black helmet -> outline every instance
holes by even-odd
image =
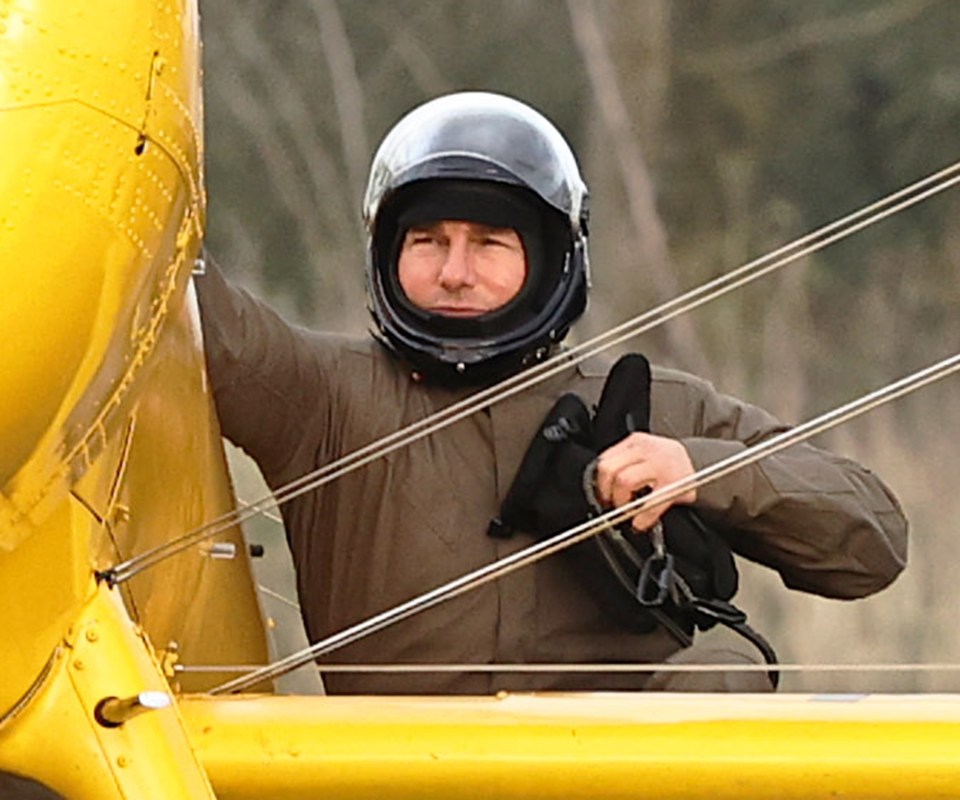
[[[362,209],[368,236],[367,278],[370,307],[379,338],[423,376],[448,383],[481,383],[495,380],[545,358],[585,309],[588,280],[586,189],[572,150],[552,123],[530,107],[505,95],[466,91],[434,99],[409,112],[386,135],[373,160]],[[453,319],[419,309],[407,300],[397,280],[397,259],[404,232],[412,223],[460,218],[518,230],[527,256],[528,274],[521,292],[505,306],[475,319]]]

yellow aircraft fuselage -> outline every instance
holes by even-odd
[[[267,651],[256,597],[237,530],[220,537],[239,547],[233,561],[206,558],[195,548],[115,590],[96,580],[95,572],[213,518],[233,504],[219,437],[206,391],[196,306],[188,289],[204,226],[199,20],[195,3],[0,1],[0,263],[5,290],[0,296],[0,606],[6,611],[0,638],[0,769],[40,780],[67,797],[200,797],[213,795],[175,708],[148,714],[114,729],[97,723],[92,712],[105,697],[171,690],[157,648],[203,664],[229,659],[262,664]]]
[[[224,675],[188,679],[171,667],[178,658],[191,665],[263,664],[267,657],[263,625],[241,535],[232,527],[215,541],[235,547],[235,558],[211,558],[210,541],[188,549],[115,587],[98,577],[102,570],[189,532],[233,507],[234,501],[205,377],[197,307],[190,283],[204,226],[203,155],[198,16],[195,0],[0,0],[0,352],[0,777],[0,797],[16,797],[27,781],[67,798],[313,798],[325,792],[341,797],[812,797],[960,797],[960,696],[851,698],[637,695],[545,695],[480,698],[221,697],[202,693]],[[168,702],[128,718],[131,700],[147,692]]]

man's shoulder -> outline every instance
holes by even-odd
[[[659,365],[651,364],[651,373],[653,384],[665,387],[671,387],[699,393],[710,392],[714,390],[713,384],[707,379],[679,369]]]
[[[384,357],[383,348],[374,341],[372,337],[348,334],[321,330],[301,328],[305,339],[318,349],[346,355],[350,357],[364,359],[379,359]]]
[[[345,387],[355,386],[365,392],[380,391],[391,393],[402,390],[409,382],[409,375],[397,357],[371,335],[359,335],[317,330],[305,331],[305,337],[318,362],[323,364],[328,380]]]
[[[695,392],[707,392],[712,391],[712,385],[710,381],[685,371],[655,363],[650,362],[651,378],[654,387]],[[587,357],[577,365],[577,371],[582,378],[589,380],[596,380],[605,381],[617,358],[602,354]]]

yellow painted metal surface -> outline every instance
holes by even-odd
[[[196,166],[200,143],[188,118],[199,111],[198,79],[187,55],[200,45],[189,37],[187,6],[171,4],[0,1],[0,210],[0,364],[0,578],[6,608],[31,609],[0,632],[0,710],[31,681],[57,645],[71,614],[90,597],[92,564],[81,518],[67,493],[123,427],[169,306],[187,280],[192,253],[196,250],[203,205]],[[163,80],[156,75],[161,51],[173,65]]]
[[[281,697],[185,698],[181,706],[192,739],[220,800],[243,800],[265,797],[287,800],[325,796],[344,798],[612,798],[635,797],[680,798],[960,798],[960,696],[869,696],[855,697],[675,695],[652,694],[508,695],[497,698],[287,698]]]
[[[37,522],[86,468],[123,419],[130,394],[158,338],[167,309],[186,283],[202,230],[204,207],[200,156],[202,152],[197,17],[193,4],[168,2],[91,2],[4,0],[0,4],[0,182],[0,266],[5,287],[0,296],[0,441],[5,442],[0,457],[0,550],[11,550],[30,532],[23,520]]]
[[[195,0],[86,0],[0,0],[0,280],[0,591],[0,770],[42,780],[71,797],[211,797],[204,772],[192,754],[175,709],[107,731],[92,718],[93,707],[102,696],[169,686],[153,650],[173,643],[192,664],[229,660],[261,664],[266,658],[265,636],[242,539],[235,528],[216,538],[236,546],[236,558],[212,560],[203,547],[191,549],[109,593],[94,572],[177,537],[232,507],[232,494],[204,373],[198,316],[189,281],[202,236],[204,210],[198,16]]]
[[[110,441],[110,452],[103,455],[73,487],[72,494],[91,510],[90,540],[97,568],[103,569],[175,538],[234,508],[224,454],[211,399],[206,387],[195,297],[191,288],[180,306],[172,310],[124,429]],[[178,657],[189,664],[264,663],[268,657],[264,630],[243,537],[235,526],[150,568],[122,585],[132,616],[144,627],[157,649],[176,643]],[[218,677],[198,674],[178,678],[178,688],[197,691],[216,683]],[[212,557],[213,545],[233,547],[234,557]]]
[[[91,595],[93,572],[185,533],[233,506],[211,400],[205,386],[197,309],[187,289],[200,242],[204,211],[198,15],[195,2],[27,0],[1,0],[0,11],[0,209],[0,364],[0,597],[6,608],[23,607],[40,612],[20,617],[0,637],[0,710],[24,689],[47,660],[70,616]],[[267,656],[259,612],[239,531],[218,537],[237,546],[238,558],[214,562],[198,547],[125,586],[131,613],[162,648],[172,641],[193,664],[226,659],[260,663]]]
[[[146,690],[166,692],[168,687],[148,646],[131,622],[117,594],[101,586],[85,605],[53,655],[48,673],[35,688],[35,695],[0,722],[0,770],[32,778],[72,800],[104,800],[130,798],[163,800],[214,797],[212,789],[191,747],[175,706],[142,714],[117,727],[104,727],[95,720],[95,709],[104,697],[127,697]]]

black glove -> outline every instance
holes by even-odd
[[[628,355],[619,360],[608,375],[593,419],[581,398],[571,393],[563,395],[550,410],[530,444],[501,508],[500,519],[506,531],[515,528],[530,531],[542,537],[555,534],[579,524],[599,510],[592,486],[593,462],[600,453],[633,432],[649,430],[650,369],[647,360],[642,355]]]

